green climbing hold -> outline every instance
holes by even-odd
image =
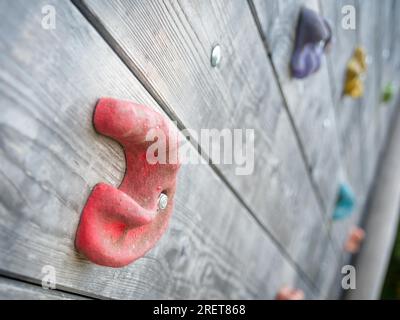
[[[382,97],[382,101],[386,103],[390,102],[392,100],[394,93],[394,88],[392,84],[393,83],[387,83],[383,90]]]

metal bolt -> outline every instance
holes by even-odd
[[[386,49],[382,50],[382,55],[383,59],[387,60],[390,56],[390,51],[389,49]]]
[[[221,58],[221,49],[220,45],[216,44],[212,49],[211,56],[211,63],[212,67],[216,67],[220,64]]]
[[[168,204],[168,196],[166,194],[162,193],[159,195],[158,202],[158,206],[160,210],[162,210],[166,209],[166,208]]]

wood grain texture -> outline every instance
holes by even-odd
[[[333,94],[335,116],[340,145],[340,153],[344,175],[354,190],[357,194],[362,192],[362,164],[360,142],[361,137],[360,126],[360,104],[358,100],[343,95],[343,88],[345,80],[347,63],[353,54],[354,50],[357,45],[357,29],[353,30],[349,29],[347,30],[342,27],[342,7],[346,5],[355,6],[355,1],[320,1],[321,11],[331,24],[333,37],[333,43],[327,55],[329,72],[331,76],[331,86]]]
[[[262,31],[282,88],[287,104],[306,156],[309,169],[315,182],[317,192],[320,196],[326,215],[330,218],[335,199],[340,165],[338,143],[336,135],[336,129],[328,71],[325,58],[322,60],[320,71],[304,79],[299,80],[291,77],[289,66],[295,40],[295,35],[300,8],[306,6],[318,12],[318,1],[308,0],[278,0],[268,1],[268,7],[272,10],[266,10],[263,0],[253,0],[254,6]]]
[[[23,282],[10,279],[2,277],[0,277],[0,299],[3,300],[81,300],[86,298],[80,296],[49,289],[45,289],[39,286],[30,284]]]
[[[340,267],[341,260],[340,259],[340,251],[339,253],[336,244],[335,246],[335,250],[332,250],[332,242],[323,243],[319,244],[325,249],[325,254],[323,258],[319,263],[320,267],[320,271],[316,280],[319,288],[319,292],[318,299],[336,299],[339,297],[340,291],[333,291],[332,288],[340,287],[341,279],[338,278],[337,272]]]
[[[341,283],[342,276],[341,267],[351,262],[351,256],[342,249],[352,226],[359,224],[364,207],[367,194],[364,178],[364,167],[363,162],[368,160],[362,152],[361,146],[363,142],[361,126],[361,103],[342,96],[342,87],[344,79],[346,65],[358,41],[359,25],[356,31],[345,31],[341,27],[341,7],[345,4],[358,4],[354,2],[328,1],[320,1],[319,7],[322,14],[327,17],[332,25],[334,40],[330,50],[327,55],[328,63],[328,72],[330,80],[330,88],[332,92],[333,108],[335,112],[336,128],[339,144],[340,162],[337,182],[345,181],[351,185],[356,194],[357,202],[355,210],[351,218],[344,221],[332,222],[331,229],[332,235],[338,246],[337,256],[339,263],[335,265],[336,269],[328,273],[332,277],[331,281],[324,282],[324,290],[329,298],[339,298],[342,292]],[[290,16],[288,12],[288,4],[279,0],[278,5],[272,5],[269,1],[267,8],[262,8],[264,1],[254,1],[259,14],[267,16],[261,22],[269,49],[274,60],[274,51],[278,57],[274,61],[278,69],[287,67],[291,50],[286,48],[291,46],[294,38],[293,33],[291,39],[284,35],[290,33],[294,26],[287,22],[294,21],[297,13]],[[312,8],[317,9],[314,2],[307,1],[303,3]],[[296,5],[300,6],[299,2],[289,2],[293,9]],[[306,89],[307,94],[305,99],[309,99],[308,94],[311,90],[309,85]],[[320,137],[319,130],[315,130],[315,137]],[[275,6],[281,7],[279,12],[274,11]],[[278,59],[285,56],[282,52],[286,52],[286,60]],[[292,92],[288,91],[285,95],[291,97]],[[335,180],[326,179],[334,185]],[[320,88],[313,83],[312,88],[316,88]],[[326,84],[326,75],[324,80],[319,80]],[[275,25],[271,20],[277,20]],[[329,215],[332,209],[327,209]],[[326,154],[331,154],[326,149]],[[327,106],[322,104],[322,108]]]
[[[362,154],[365,161],[363,162],[364,182],[364,189],[366,193],[371,184],[377,164],[379,153],[380,132],[379,117],[379,109],[380,89],[378,88],[379,74],[379,57],[382,49],[377,47],[379,35],[376,31],[379,29],[379,9],[380,3],[373,0],[363,0],[358,2],[357,12],[358,16],[359,43],[366,49],[368,66],[364,81],[365,91],[364,95],[360,98],[361,106],[361,128],[363,140],[362,141]]]
[[[253,0],[266,43],[279,77],[280,82],[296,127],[308,157],[309,165],[315,180],[317,189],[320,194],[325,206],[325,212],[327,219],[331,218],[336,199],[336,195],[338,184],[345,176],[343,161],[339,157],[339,151],[344,152],[339,147],[337,130],[340,130],[341,121],[337,127],[333,103],[338,95],[338,87],[331,88],[331,79],[326,61],[324,61],[319,72],[306,79],[298,80],[290,78],[289,64],[294,42],[297,19],[301,6],[305,5],[317,11],[321,10],[316,1],[268,1],[267,7],[263,0]],[[326,298],[338,298],[340,294],[340,287],[343,243],[347,233],[348,225],[347,221],[330,225],[333,240],[336,251],[336,256],[327,257],[320,263],[330,270],[321,274],[321,291]]]
[[[0,119],[0,157],[2,165],[0,169],[0,271],[40,283],[42,266],[50,264],[56,269],[57,287],[61,290],[75,292],[94,297],[131,299],[156,298],[273,298],[280,285],[287,284],[305,289],[308,298],[318,297],[318,291],[314,290],[307,277],[281,251],[209,166],[183,166],[179,175],[174,214],[168,230],[156,247],[144,257],[128,267],[115,269],[93,265],[76,252],[73,243],[82,208],[92,187],[101,180],[117,186],[124,172],[124,159],[122,150],[117,143],[96,134],[92,126],[92,112],[98,97],[109,96],[131,100],[160,109],[157,104],[76,8],[68,2],[48,1],[0,1],[0,27],[3,31],[0,36],[0,104],[2,108]],[[57,26],[54,31],[41,28],[41,7],[46,4],[54,5],[57,13]],[[313,242],[308,233],[303,233],[303,247],[307,246],[311,260],[319,237]],[[304,212],[296,210],[293,216]]]
[[[364,212],[366,211],[368,193],[373,186],[376,170],[379,164],[378,162],[386,143],[387,134],[391,124],[391,120],[397,101],[396,95],[391,103],[384,105],[381,100],[382,91],[385,84],[389,81],[397,82],[398,76],[391,71],[395,69],[394,57],[390,55],[393,50],[391,42],[395,41],[394,32],[395,24],[393,20],[396,10],[391,0],[385,0],[379,3],[372,1],[363,1],[357,0],[357,4],[359,20],[358,31],[358,40],[367,50],[369,64],[365,81],[365,94],[360,101],[361,107],[361,139],[364,179],[363,193],[360,201],[363,207],[355,213],[355,217],[352,218],[352,223],[358,225],[362,221]]]
[[[372,185],[378,159],[385,144],[387,132],[396,103],[396,96],[391,104],[383,105],[380,101],[382,89],[386,82],[391,80],[396,83],[396,77],[392,72],[395,65],[393,53],[395,50],[393,45],[396,41],[393,32],[395,11],[394,5],[390,0],[381,2],[353,1],[319,1],[323,12],[332,19],[334,25],[335,43],[329,56],[332,65],[331,72],[332,84],[342,84],[341,77],[343,73],[341,66],[345,66],[343,59],[349,55],[349,49],[353,50],[354,46],[359,45],[365,46],[369,55],[369,67],[366,75],[365,86],[365,97],[359,101],[340,97],[340,92],[334,92],[335,98],[336,116],[339,133],[341,137],[342,159],[345,160],[347,176],[356,193],[357,201],[356,209],[351,217],[344,221],[334,223],[333,232],[342,248],[352,226],[360,225],[366,208],[368,193]],[[349,4],[356,7],[357,27],[355,31],[345,30],[341,27],[341,7]],[[340,257],[339,267],[351,263],[352,255],[343,251]],[[337,280],[333,282],[337,287],[332,287],[332,292],[340,292],[340,268],[337,272]]]
[[[197,131],[203,128],[251,128],[255,130],[255,167],[253,175],[239,176],[234,173],[235,166],[217,165],[219,171],[254,215],[312,280],[317,278],[320,271],[320,263],[326,253],[322,244],[329,240],[322,213],[316,198],[275,78],[248,5],[246,1],[146,1],[88,1],[76,3],[146,87],[165,109],[187,127]],[[222,47],[222,61],[220,67],[213,69],[210,65],[210,54],[212,46],[217,43]]]
[[[332,27],[333,43],[327,55],[328,67],[330,78],[335,114],[337,133],[339,140],[341,167],[341,172],[340,179],[351,186],[355,194],[357,203],[353,214],[358,215],[362,211],[365,198],[366,198],[363,173],[363,164],[364,160],[361,147],[362,140],[361,133],[361,105],[359,100],[343,95],[343,88],[345,80],[347,63],[353,54],[355,48],[358,44],[358,29],[353,30],[343,28],[342,23],[343,16],[342,11],[343,6],[348,5],[356,7],[356,1],[342,1],[330,0],[328,1],[320,1],[320,6],[321,12],[328,20]],[[337,241],[341,250],[354,221],[351,219],[347,219],[343,221],[336,221],[332,222],[332,232],[333,236]],[[340,287],[340,282],[336,284]]]
[[[392,26],[393,32],[391,45],[393,49],[393,53],[390,54],[390,62],[393,67],[393,74],[397,76],[400,72],[400,23],[396,23]],[[397,109],[400,107],[400,79],[396,78],[394,80],[394,85],[395,89],[396,97],[394,104],[394,108]],[[393,1],[394,6],[392,14],[394,14],[394,21],[399,21],[400,17],[400,5],[399,1]]]
[[[376,53],[379,72],[380,70],[377,88],[379,101],[378,114],[379,127],[378,150],[379,154],[381,154],[384,148],[388,132],[390,128],[396,107],[398,105],[399,89],[400,84],[398,75],[399,69],[396,65],[396,58],[400,53],[398,43],[400,39],[399,36],[396,40],[396,33],[400,29],[396,19],[396,15],[399,15],[400,7],[394,0],[384,0],[378,8],[378,17],[379,21],[378,26],[378,32],[379,34],[377,47],[378,49]],[[390,83],[394,86],[394,95],[392,101],[385,103],[382,100],[382,94],[385,86]]]

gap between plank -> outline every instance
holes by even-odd
[[[0,279],[2,278],[10,280],[18,281],[18,282],[31,285],[35,287],[40,288],[44,290],[41,284],[39,284],[37,279],[23,276],[15,274],[6,270],[0,270]],[[56,289],[48,289],[50,293],[51,292],[60,293],[64,293],[69,295],[73,295],[87,299],[89,298],[92,299],[104,299],[104,297],[97,296],[95,295],[91,295],[86,292],[76,290],[68,287],[68,288],[61,287],[61,289],[56,283]]]

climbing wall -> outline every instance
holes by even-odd
[[[294,0],[116,1],[94,0],[58,1],[54,0],[22,1],[0,0],[0,103],[2,110],[0,117],[0,297],[78,298],[154,299],[179,298],[273,299],[283,285],[302,289],[307,299],[340,298],[341,268],[352,257],[342,249],[349,230],[360,222],[398,102],[400,41],[400,28],[394,23],[400,15],[400,2],[393,0],[358,0],[341,1]],[[101,181],[117,188],[125,174],[125,154],[118,143],[97,133],[93,127],[93,112],[99,97],[113,97],[145,105],[158,112],[180,129],[225,129],[250,128],[254,130],[254,173],[238,176],[234,166],[214,163],[215,154],[200,154],[195,136],[188,147],[200,159],[209,159],[209,164],[180,166],[174,208],[168,228],[156,245],[145,256],[122,268],[113,268],[96,265],[77,252],[74,242],[82,211],[93,187]],[[303,79],[295,79],[291,74],[290,65],[295,42],[299,15],[304,6],[326,17],[330,24],[333,39],[316,72]],[[368,68],[363,76],[364,95],[358,99],[343,95],[347,63],[357,46],[365,47]],[[332,220],[341,182],[352,188],[356,202],[351,216],[339,221]],[[346,4],[356,8],[356,28],[347,30],[342,25],[342,9]],[[55,28],[43,28],[43,8],[50,5],[55,11]],[[50,267],[56,278],[56,289],[42,293],[41,286]],[[210,53],[217,44],[221,49],[221,59],[217,68],[210,65]],[[381,101],[382,90],[389,82],[394,87],[390,102]]]

